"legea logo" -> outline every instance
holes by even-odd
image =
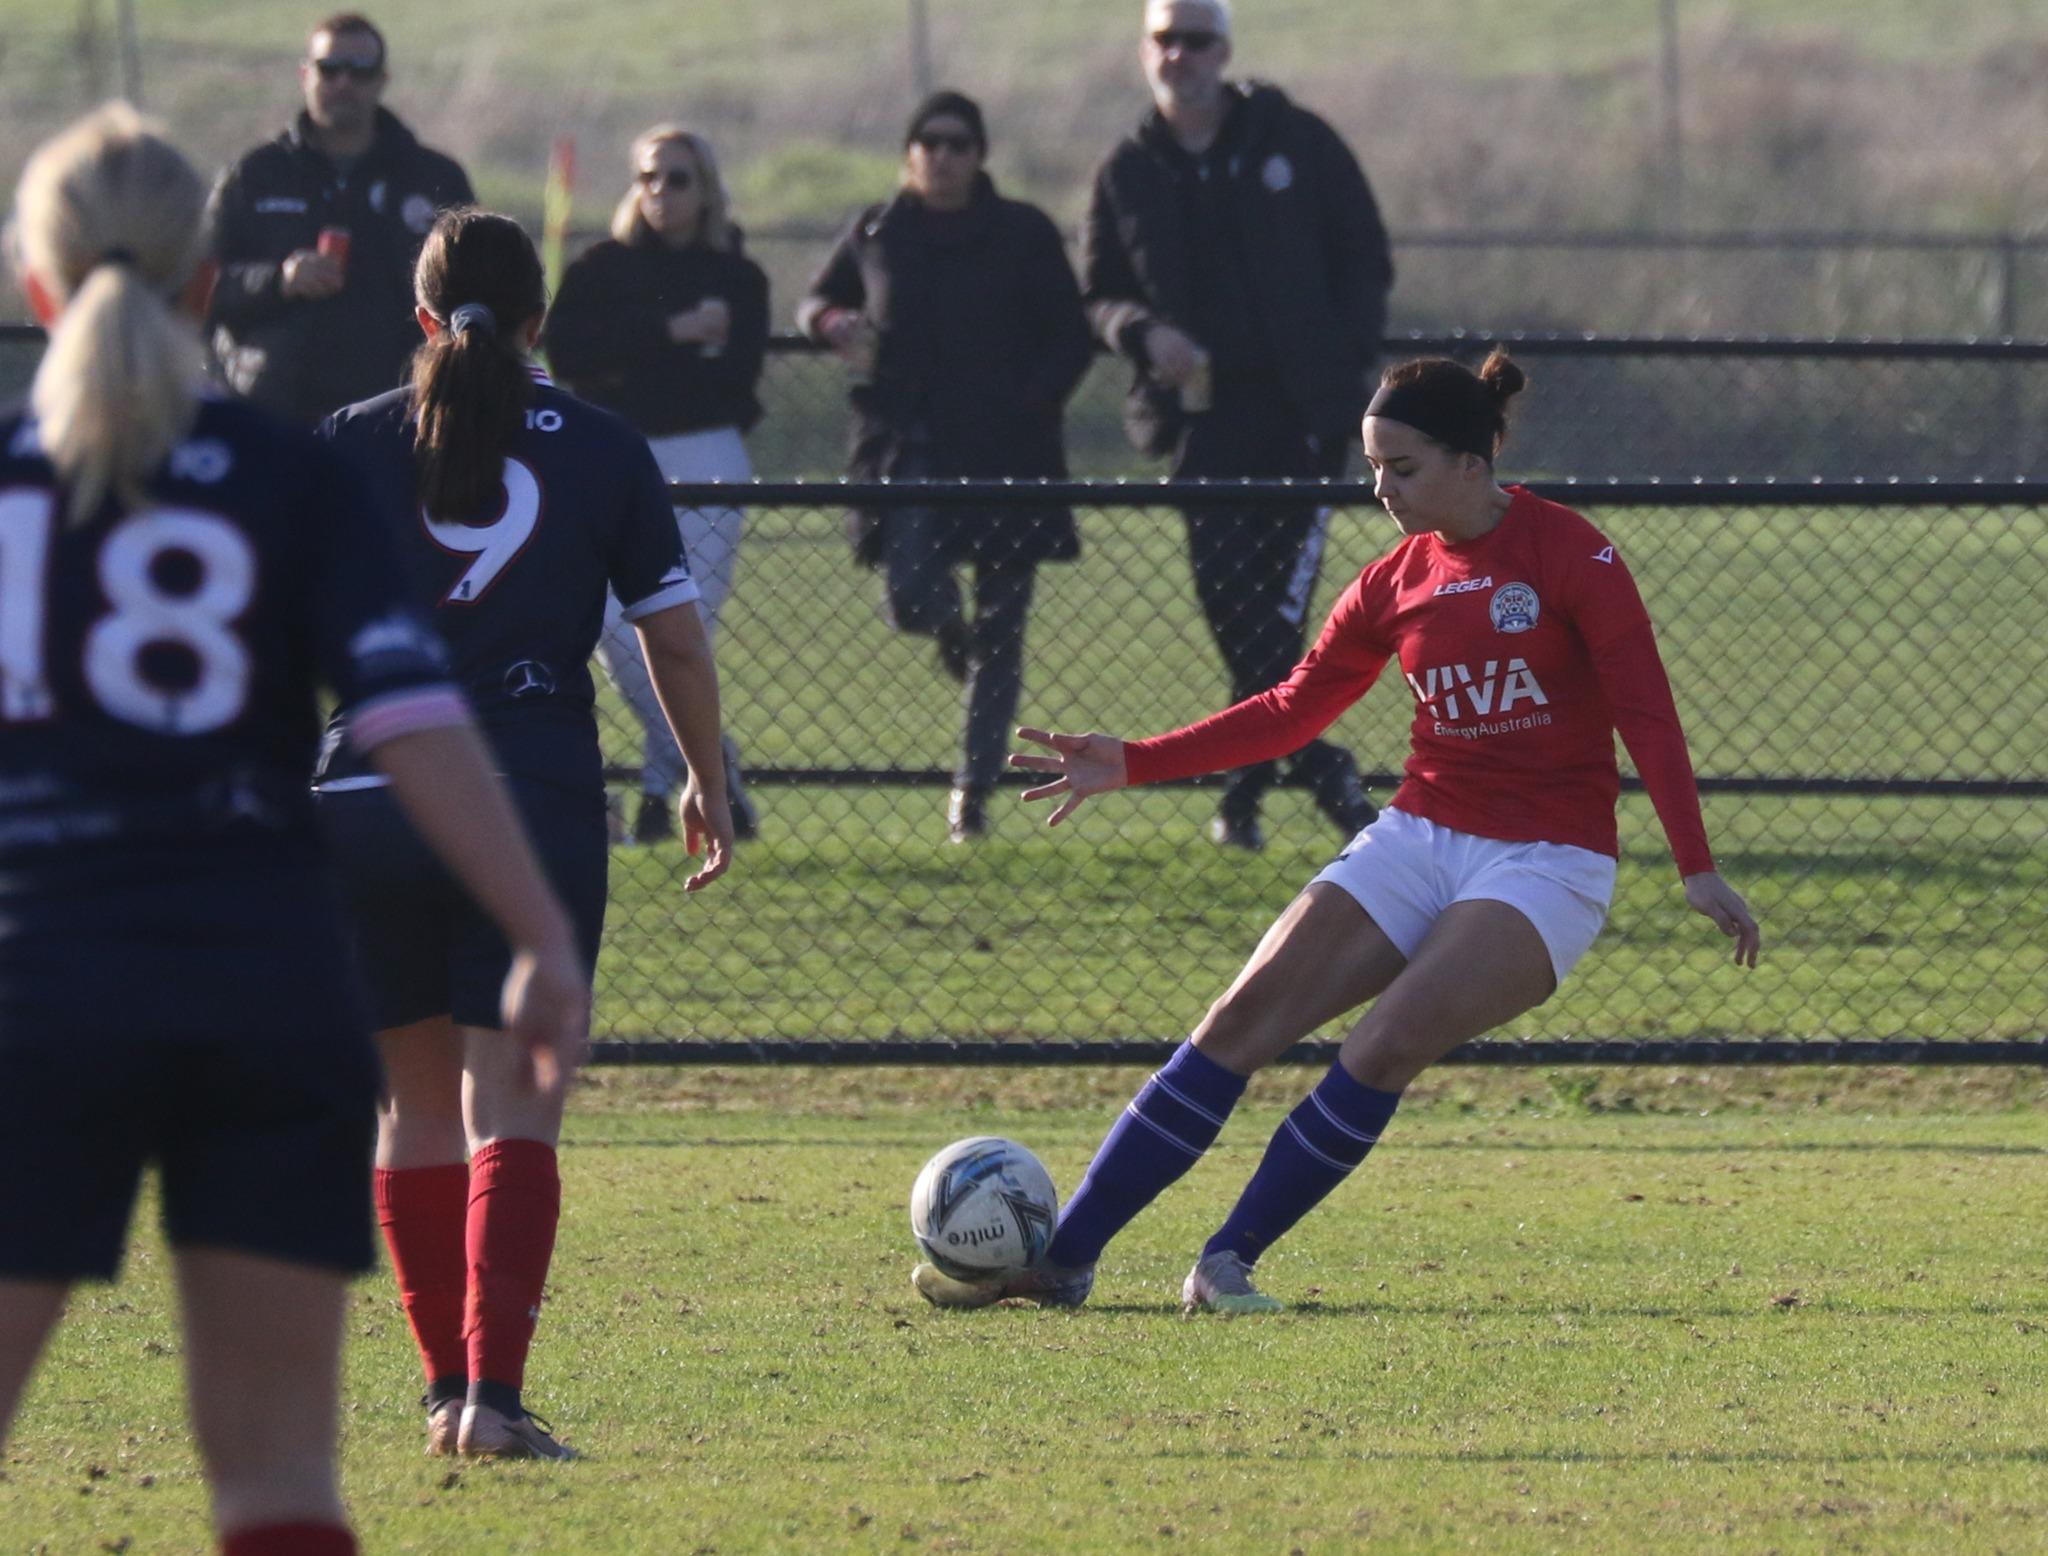
[[[1491,574],[1483,577],[1439,585],[1433,592],[1433,597],[1456,595],[1475,592],[1493,587],[1493,579]]]

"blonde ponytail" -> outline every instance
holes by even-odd
[[[205,363],[196,321],[172,308],[204,255],[204,186],[189,162],[150,124],[125,104],[111,104],[77,122],[34,152],[22,174],[9,241],[16,259],[62,306],[29,394],[41,445],[67,487],[67,522],[88,522],[111,494],[124,508],[140,502],[144,484],[194,420]]]

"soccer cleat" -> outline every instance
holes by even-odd
[[[462,1456],[485,1459],[517,1459],[572,1460],[579,1456],[573,1449],[557,1440],[550,1425],[530,1412],[522,1411],[516,1416],[508,1416],[487,1405],[471,1403],[463,1406],[456,1449]]]
[[[1230,1315],[1266,1314],[1283,1311],[1284,1303],[1258,1291],[1252,1282],[1250,1269],[1234,1251],[1221,1250],[1200,1258],[1186,1278],[1182,1293],[1183,1311],[1190,1314],[1204,1310]]]
[[[1259,818],[1255,815],[1242,816],[1220,813],[1210,821],[1209,839],[1220,847],[1235,848],[1254,853],[1261,852],[1265,846],[1265,839]]]
[[[947,1275],[930,1262],[917,1265],[912,1274],[913,1287],[933,1305],[941,1308],[974,1309],[1012,1298],[1026,1299],[1042,1306],[1078,1308],[1086,1301],[1094,1281],[1094,1265],[1068,1270],[1042,1261],[1008,1278],[977,1282],[960,1280]]]
[[[448,1398],[428,1406],[426,1452],[428,1456],[448,1456],[457,1453],[460,1424],[465,1402],[458,1398]]]

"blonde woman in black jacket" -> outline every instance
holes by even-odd
[[[542,342],[555,375],[571,392],[622,415],[647,437],[665,476],[672,481],[748,482],[753,475],[743,438],[762,415],[757,393],[768,333],[768,282],[762,269],[743,254],[712,149],[702,137],[671,124],[641,134],[630,150],[635,179],[614,213],[611,239],[597,243],[567,268]],[[631,705],[643,728],[642,801],[633,826],[637,841],[657,842],[673,833],[673,792],[682,782],[683,764],[645,672],[632,628],[612,603],[599,649],[600,662]],[[721,606],[732,588],[744,517],[737,506],[680,511],[678,516],[706,630],[715,635]],[[724,766],[736,837],[756,835],[758,815],[741,785],[737,750],[727,736]]]

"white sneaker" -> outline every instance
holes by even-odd
[[[1182,1296],[1184,1314],[1205,1310],[1231,1315],[1267,1314],[1285,1310],[1283,1303],[1258,1291],[1252,1281],[1250,1269],[1234,1251],[1220,1250],[1199,1259],[1184,1281]]]
[[[457,1450],[464,1458],[570,1460],[580,1457],[575,1450],[554,1438],[552,1426],[525,1410],[515,1417],[505,1415],[486,1405],[468,1403],[461,1414]]]
[[[464,1400],[452,1398],[443,1400],[429,1408],[427,1416],[427,1438],[426,1453],[430,1456],[448,1456],[456,1453],[461,1416],[464,1409]]]
[[[1022,1298],[1049,1307],[1081,1307],[1094,1285],[1094,1265],[1069,1270],[1042,1262],[1005,1279],[977,1282],[959,1280],[944,1273],[931,1263],[920,1263],[912,1272],[912,1285],[932,1305],[943,1308],[968,1309],[984,1307],[1008,1298]]]

